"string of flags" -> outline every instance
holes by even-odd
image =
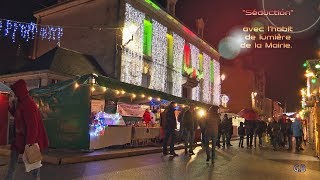
[[[51,41],[57,41],[57,43],[60,43],[61,38],[63,35],[63,28],[58,26],[44,25],[40,25],[32,22],[30,23],[16,21],[5,19],[0,19],[0,36],[11,37],[12,42],[16,42],[16,36],[19,35],[23,40],[28,41],[31,39],[33,39],[38,36],[39,37],[43,40],[45,39]]]

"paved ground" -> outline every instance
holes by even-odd
[[[237,140],[232,148],[223,150],[221,149],[217,150],[217,158],[214,165],[205,161],[206,157],[204,151],[199,147],[195,148],[196,155],[191,157],[185,157],[182,150],[177,151],[180,156],[175,158],[167,156],[162,158],[161,153],[102,161],[64,165],[44,165],[41,174],[43,180],[67,180],[71,179],[84,180],[127,180],[131,179],[144,180],[161,180],[200,179],[224,179],[260,179],[281,179],[288,180],[303,179],[314,180],[319,179],[320,175],[320,163],[318,158],[313,157],[310,150],[301,153],[289,152],[284,150],[275,152],[268,147],[261,149],[240,149],[236,147]],[[16,180],[26,180],[30,178],[27,174],[23,173],[23,164],[19,164]],[[305,172],[294,172],[294,164],[303,164],[307,167]],[[7,166],[0,166],[0,179],[4,176]],[[0,163],[5,160],[0,158]]]

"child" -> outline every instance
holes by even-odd
[[[238,128],[238,134],[240,138],[239,144],[239,148],[241,144],[241,148],[244,148],[243,143],[245,133],[245,129],[243,125],[244,125],[243,122],[240,122],[240,126]]]

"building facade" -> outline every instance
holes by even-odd
[[[207,43],[191,31],[174,17],[163,10],[157,5],[150,0],[73,0],[58,4],[35,13],[38,23],[43,25],[47,24],[54,25],[58,25],[64,28],[64,34],[59,44],[60,46],[93,56],[103,70],[106,75],[124,82],[168,93],[180,97],[184,97],[210,104],[220,105],[220,90],[221,92],[219,54]],[[55,47],[56,43],[36,39],[34,46],[33,57],[37,57]]]

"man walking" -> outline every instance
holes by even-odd
[[[168,107],[166,115],[165,113],[166,118],[165,129],[165,136],[163,144],[163,155],[168,155],[167,148],[167,144],[170,137],[171,137],[170,146],[170,155],[177,156],[179,155],[174,152],[175,135],[175,131],[177,124],[175,114],[175,110],[174,106],[175,102],[171,102],[169,106]]]
[[[218,131],[219,121],[220,123],[220,117],[215,108],[211,106],[209,109],[208,114],[208,116],[205,121],[206,122],[205,126],[206,126],[206,146],[205,144],[206,149],[207,159],[206,158],[207,163],[211,158],[211,162],[214,163],[215,155],[215,148]],[[210,154],[210,147],[209,149],[210,140],[212,140],[212,144],[211,155]]]
[[[296,144],[296,151],[304,150],[303,149],[302,147],[301,149],[302,138],[303,132],[301,131],[303,131],[301,122],[297,117],[293,123],[292,122],[291,129],[293,133],[294,138],[295,136]]]
[[[184,114],[182,122],[183,131],[185,148],[185,153],[187,156],[188,152],[192,155],[194,155],[193,148],[195,132],[195,130],[197,126],[197,122],[195,118],[195,113],[194,108],[192,105]],[[189,152],[188,150],[189,147]]]

